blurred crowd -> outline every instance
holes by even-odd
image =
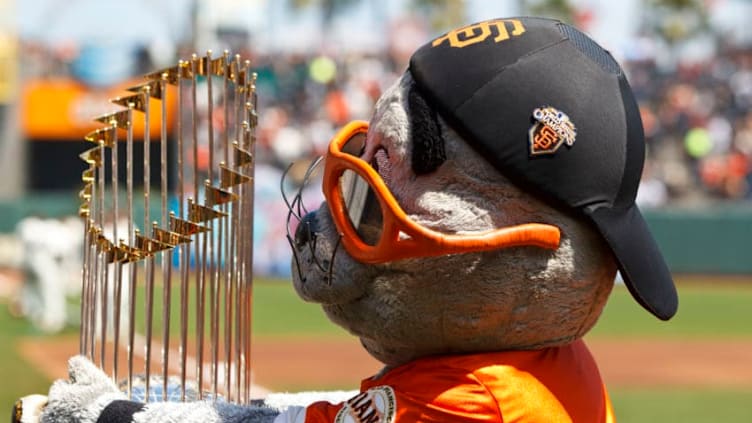
[[[369,119],[378,96],[395,80],[407,64],[387,54],[350,53],[337,55],[324,54],[256,57],[254,61],[258,75],[257,86],[260,115],[257,136],[255,242],[265,245],[263,249],[257,249],[254,255],[255,272],[289,275],[290,270],[289,259],[279,259],[290,255],[289,245],[283,234],[294,229],[297,222],[294,218],[290,222],[279,217],[289,215],[285,203],[280,200],[280,188],[289,199],[300,193],[303,209],[294,211],[300,213],[317,208],[323,199],[319,180],[322,168],[305,179],[310,165],[315,158],[323,155],[332,135],[343,125],[353,119]],[[285,173],[284,183],[280,185]]]
[[[671,71],[662,70],[653,59],[626,62],[630,82],[639,101],[647,141],[648,155],[639,198],[644,206],[683,205],[696,205],[718,200],[739,201],[752,199],[752,79],[752,48],[723,48],[708,61],[679,62]]]
[[[648,154],[637,202],[645,209],[669,205],[692,206],[721,201],[744,202],[752,199],[752,46],[721,47],[707,60],[678,61],[669,66],[662,60],[647,55],[621,61],[638,100],[645,129]],[[256,251],[257,273],[289,274],[289,246],[283,234],[288,231],[288,223],[279,217],[288,215],[287,207],[280,199],[280,188],[291,198],[300,192],[306,208],[316,208],[323,199],[317,179],[302,185],[309,163],[323,154],[330,138],[342,125],[353,119],[368,119],[379,96],[406,68],[411,47],[378,51],[328,51],[259,55],[241,51],[243,57],[250,57],[258,75],[257,86],[260,116],[257,132],[256,223],[255,242],[266,246]],[[38,73],[75,71],[74,52],[63,50],[52,56],[33,48],[27,50],[28,71]],[[149,72],[156,65],[146,51],[135,53],[131,71],[138,73]],[[81,68],[92,69],[90,62]],[[280,183],[286,171],[285,184]]]
[[[721,47],[709,60],[678,61],[672,66],[660,65],[654,56],[621,61],[640,105],[648,146],[648,153],[639,200],[644,207],[658,207],[666,205],[693,205],[722,200],[740,201],[752,199],[752,55],[752,46]],[[350,119],[368,119],[378,95],[407,67],[407,55],[388,50],[377,52],[343,52],[339,51],[261,55],[245,52],[244,57],[250,56],[257,72],[260,117],[258,133],[258,162],[280,171],[294,162],[305,161],[322,154],[332,134]],[[72,72],[76,74],[76,67],[102,69],[75,55],[74,49],[61,49],[50,55],[38,46],[26,46],[26,72],[38,75]],[[137,51],[131,56],[130,72],[136,74],[148,72],[155,66],[147,51]]]
[[[645,208],[678,205],[694,206],[716,201],[744,201],[752,198],[752,48],[725,48],[707,61],[680,62],[668,70],[649,57],[623,63],[638,100],[644,124],[647,143],[647,159],[638,201]],[[384,55],[348,55],[344,56],[302,56],[266,58],[259,61],[259,87],[262,115],[259,147],[265,162],[281,168],[300,158],[320,155],[332,133],[350,119],[369,117],[374,103],[383,89],[404,69],[405,64]]]
[[[752,200],[752,67],[752,47],[724,49],[707,61],[681,61],[668,68],[651,57],[622,61],[638,100],[644,124],[647,144],[647,158],[637,201],[643,209],[657,208],[669,205],[691,207],[722,201],[742,202]],[[324,152],[332,135],[344,124],[353,119],[368,119],[379,96],[406,69],[408,56],[386,53],[295,54],[253,57],[257,72],[260,116],[258,132],[256,192],[257,204],[255,242],[265,247],[255,251],[255,272],[289,276],[289,245],[283,235],[290,225],[283,217],[288,211],[280,198],[280,187],[290,198],[300,189],[304,205],[309,209],[318,207],[323,198],[318,179],[302,184],[309,163]],[[279,184],[289,166],[286,183]]]

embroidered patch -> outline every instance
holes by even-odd
[[[334,423],[393,423],[396,411],[396,400],[394,392],[392,388],[388,386],[378,386],[361,393],[347,401],[336,415]]]
[[[533,112],[534,124],[529,131],[529,135],[530,153],[532,156],[555,153],[562,144],[566,143],[569,148],[574,144],[576,136],[576,129],[574,124],[566,114],[550,106],[536,108]]]

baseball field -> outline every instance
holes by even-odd
[[[676,277],[681,302],[679,312],[670,322],[660,322],[639,307],[623,286],[617,285],[599,323],[586,339],[595,356],[611,395],[619,422],[752,422],[752,278]],[[363,351],[356,340],[326,320],[317,305],[302,303],[286,281],[258,280],[254,287],[253,346],[254,383],[274,391],[356,389],[360,380],[378,369],[380,365]],[[65,358],[77,352],[78,342],[76,327],[54,337],[39,335],[27,322],[12,317],[6,305],[0,306],[0,342],[9,347],[0,351],[0,400],[9,410],[15,398],[30,393],[44,393],[55,378],[65,377]]]

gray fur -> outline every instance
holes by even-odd
[[[547,223],[560,227],[562,234],[561,246],[554,251],[531,247],[512,248],[489,252],[403,260],[381,265],[368,265],[357,262],[340,249],[335,256],[334,274],[331,284],[320,269],[305,264],[310,257],[301,260],[305,279],[294,278],[296,289],[307,300],[320,303],[329,317],[358,337],[369,352],[388,366],[395,366],[422,356],[437,354],[536,348],[564,344],[582,336],[595,324],[611,289],[616,268],[612,257],[601,238],[584,219],[556,209],[511,184],[442,121],[447,160],[434,173],[418,176],[413,173],[410,161],[411,132],[406,96],[413,82],[408,72],[379,99],[370,127],[364,159],[369,162],[382,148],[387,153],[380,157],[379,171],[400,205],[413,220],[429,228],[448,233],[472,232],[531,222]],[[330,259],[338,236],[325,205],[317,211],[317,244],[314,253],[320,261]],[[302,248],[300,255],[311,255],[311,249]]]
[[[111,401],[127,398],[106,375],[92,363],[82,356],[75,356],[70,359],[68,364],[69,380],[58,380],[51,386],[48,397],[48,403],[43,412],[40,421],[44,423],[61,423],[66,422],[95,423],[103,410]]]

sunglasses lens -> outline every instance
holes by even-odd
[[[372,246],[376,245],[381,237],[383,225],[383,214],[376,194],[368,182],[357,173],[346,169],[339,178],[339,187],[349,221],[363,242]],[[365,139],[365,134],[358,134],[353,137],[343,146],[342,151],[358,157],[362,151]]]

